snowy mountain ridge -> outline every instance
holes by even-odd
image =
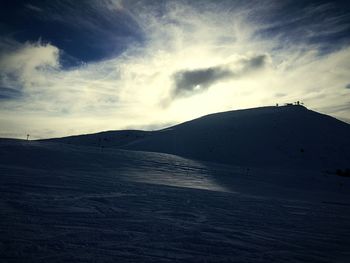
[[[291,105],[278,107],[264,107],[223,112],[211,114],[164,129],[152,132],[133,130],[103,132],[94,134],[51,139],[49,141],[61,142],[70,144],[117,148],[131,150],[167,153],[198,160],[246,166],[263,167],[315,168],[322,169],[348,168],[350,158],[350,125],[329,116],[312,111],[300,105]]]

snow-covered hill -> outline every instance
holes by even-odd
[[[265,107],[225,112],[212,114],[162,130],[152,132],[134,131],[114,131],[97,134],[69,137],[50,140],[52,141],[69,143],[79,145],[85,145],[121,148],[125,149],[169,153],[193,159],[252,167],[268,167],[313,168],[324,170],[344,169],[350,167],[350,125],[329,116],[318,113],[299,105],[278,107]]]
[[[152,132],[136,131],[115,131],[40,141],[0,139],[0,262],[7,262],[349,262],[350,230],[350,178],[338,176],[334,173],[335,169],[349,167],[349,125],[299,106],[269,107],[213,114],[166,129]]]
[[[106,131],[93,134],[88,134],[71,136],[44,140],[42,141],[54,142],[58,142],[67,144],[78,145],[91,146],[105,148],[103,147],[114,148],[121,148],[125,146],[134,141],[142,139],[150,135],[152,132],[137,130],[123,130],[119,131]]]

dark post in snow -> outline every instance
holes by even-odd
[[[28,133],[27,136],[27,142],[29,139],[30,135]]]

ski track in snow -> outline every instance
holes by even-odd
[[[39,143],[5,143],[0,144],[1,161],[0,166],[0,262],[210,262],[350,262],[350,215],[349,180],[319,174],[320,179],[308,171],[302,172],[268,171],[243,168],[203,163],[165,154],[107,150],[103,152],[95,148]],[[308,184],[297,187],[306,175]],[[277,180],[284,174],[286,180]]]

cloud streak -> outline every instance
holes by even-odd
[[[112,20],[112,15],[125,15],[132,21],[127,29],[140,31],[144,39],[140,42],[130,41],[121,53],[112,53],[104,59],[67,67],[61,66],[66,51],[55,44],[42,41],[21,42],[10,39],[0,41],[0,127],[0,136],[24,134],[30,133],[32,138],[60,136],[132,127],[136,128],[159,127],[188,120],[212,112],[267,105],[301,100],[310,108],[349,120],[349,109],[340,105],[346,105],[350,90],[347,86],[350,67],[350,46],[330,48],[328,53],[322,52],[327,44],[287,40],[267,16],[281,9],[281,4],[273,1],[262,4],[248,4],[229,7],[233,1],[207,1],[206,4],[168,1],[159,6],[152,1],[95,1],[93,12]],[[90,31],[91,37],[100,37],[97,42],[109,41],[109,45],[117,45],[120,40],[102,36],[113,35],[113,30],[103,34],[93,35],[95,17],[81,24]],[[337,19],[335,31],[339,31],[344,23],[337,13],[336,18],[326,15],[330,19]],[[299,30],[314,30],[315,26],[302,25],[298,22]],[[304,20],[295,13],[295,17],[287,17],[285,21]],[[71,8],[68,16],[81,12]],[[58,13],[59,21],[65,18],[64,14]],[[74,22],[68,19],[67,25]],[[107,31],[99,26],[98,30]],[[166,99],[167,107],[163,106]]]
[[[175,87],[172,93],[171,97],[176,97],[189,96],[204,91],[216,83],[222,81],[229,79],[238,78],[242,77],[257,70],[264,68],[267,62],[267,55],[258,55],[251,58],[247,58],[241,59],[232,65],[229,64],[202,69],[186,70],[181,71],[174,73],[173,78],[175,83]]]
[[[43,12],[44,10],[34,5],[28,4],[24,6],[30,10],[37,12]]]

